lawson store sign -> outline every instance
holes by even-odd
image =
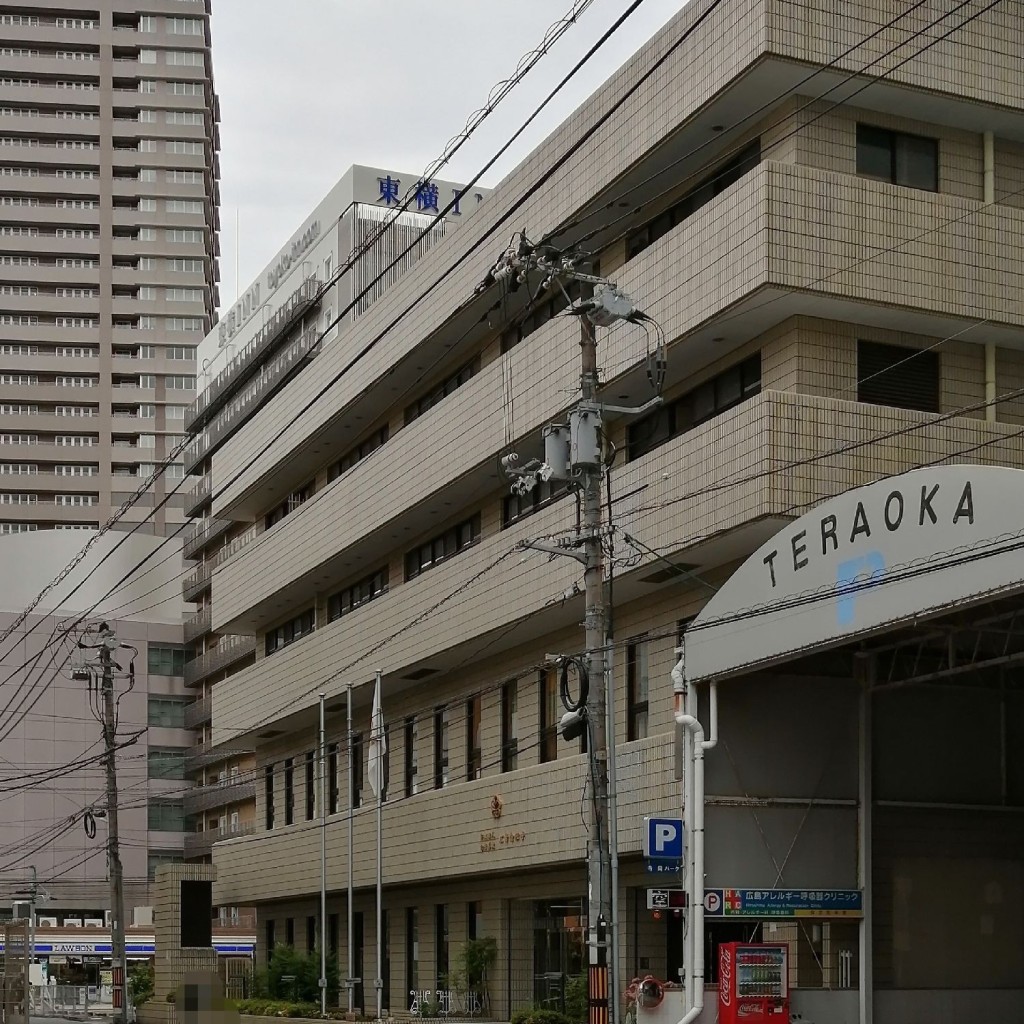
[[[110,939],[102,936],[81,941],[65,941],[37,935],[34,947],[36,955],[87,956],[108,956],[112,954],[112,945]],[[214,937],[213,945],[218,954],[224,956],[240,956],[253,957],[255,948],[255,940],[243,937],[232,937],[222,938]],[[142,937],[131,937],[126,940],[126,954],[130,957],[147,957],[155,955],[155,940],[151,935]],[[4,947],[4,940],[0,934],[0,952]]]

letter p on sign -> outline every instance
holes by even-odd
[[[643,855],[650,859],[680,860],[684,854],[684,827],[681,819],[658,818],[645,818],[643,838]]]

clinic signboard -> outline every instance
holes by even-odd
[[[826,501],[781,530],[742,564],[687,629],[685,641],[685,675],[691,681],[725,676],[818,648],[837,644],[971,602],[1024,590],[1024,524],[1018,512],[1024,502],[1024,471],[995,467],[959,465],[923,468],[857,488]]]

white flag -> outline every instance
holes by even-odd
[[[368,750],[368,780],[375,797],[380,799],[383,790],[387,748],[383,717],[381,708],[380,677],[378,676],[375,686],[371,723],[370,740]]]

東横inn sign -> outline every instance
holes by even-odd
[[[685,675],[690,681],[733,674],[817,647],[833,645],[907,621],[1024,588],[1024,471],[995,467],[957,465],[919,469],[852,490],[824,502],[777,533],[742,564],[688,628],[685,643]]]

